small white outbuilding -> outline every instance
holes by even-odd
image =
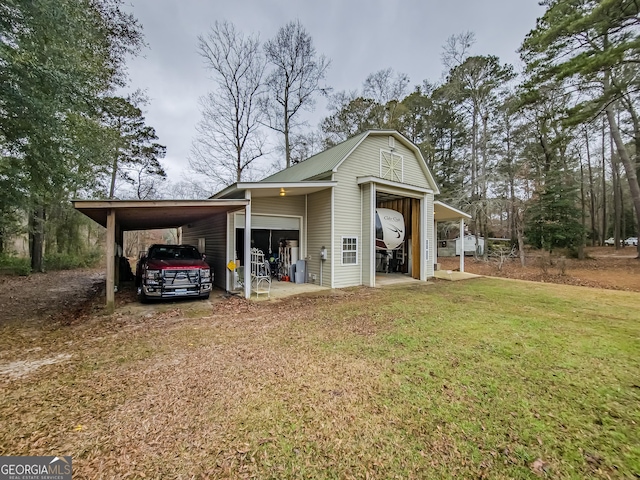
[[[477,237],[473,235],[466,235],[463,237],[464,243],[464,255],[468,255],[467,256],[476,254],[481,255],[483,254],[485,246],[485,240],[481,237]],[[462,242],[459,236],[458,238],[455,239],[456,249],[456,256],[459,256],[461,253]]]

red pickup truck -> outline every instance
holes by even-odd
[[[139,261],[136,268],[136,282],[139,299],[143,301],[150,299],[196,297],[205,299],[209,297],[212,287],[212,275],[210,266],[204,261],[205,257],[192,245],[165,245],[155,244],[150,247],[148,251]]]

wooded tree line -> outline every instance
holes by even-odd
[[[257,38],[246,39],[230,24],[217,24],[207,37],[200,37],[200,49],[219,87],[203,103],[204,115],[195,144],[191,168],[223,184],[258,179],[252,164],[265,153],[264,124],[284,134],[283,149],[287,165],[301,161],[322,150],[368,129],[396,129],[420,147],[442,190],[442,199],[472,214],[471,231],[486,238],[505,237],[543,249],[567,248],[580,255],[585,244],[597,245],[612,236],[619,240],[637,234],[640,217],[640,189],[638,185],[640,125],[637,109],[639,78],[638,2],[631,0],[544,0],[545,12],[519,48],[526,68],[520,74],[493,55],[472,55],[473,33],[452,35],[443,48],[444,80],[438,83],[425,82],[411,90],[409,77],[390,68],[370,74],[358,90],[332,93],[321,83],[329,61],[315,53],[309,35],[297,21],[287,25],[261,49]],[[300,109],[313,106],[313,96],[321,93],[329,96],[329,114],[315,131],[304,130],[297,115]],[[295,72],[314,82],[305,89],[293,90]],[[300,45],[308,47],[308,63],[299,60]],[[241,84],[245,90],[230,91]]]
[[[125,97],[117,95],[127,84],[125,61],[128,56],[137,54],[144,44],[140,25],[134,17],[123,11],[121,0],[1,0],[0,9],[0,255],[7,249],[7,240],[19,233],[28,232],[32,270],[43,270],[45,249],[47,254],[75,254],[88,247],[86,236],[91,234],[83,217],[72,210],[69,200],[75,197],[116,198],[120,185],[129,184],[130,189],[120,189],[123,196],[143,198],[153,193],[158,180],[166,176],[158,160],[164,156],[164,147],[158,143],[154,129],[146,125],[142,110],[146,99],[138,92]]]
[[[202,113],[189,167],[218,187],[241,180],[257,180],[270,170],[256,168],[268,152],[267,131],[277,132],[284,161],[271,166],[271,170],[293,164],[369,128],[398,129],[421,149],[442,190],[442,199],[472,214],[471,231],[483,237],[504,236],[550,250],[564,246],[579,253],[582,246],[637,235],[640,213],[639,161],[640,121],[637,113],[639,48],[638,3],[632,0],[544,0],[546,12],[519,47],[526,69],[519,73],[492,55],[472,55],[474,39],[470,32],[452,36],[443,47],[444,80],[411,87],[409,77],[390,68],[370,74],[358,90],[333,92],[324,82],[331,62],[315,50],[312,38],[298,20],[286,24],[264,44],[226,22],[217,22],[198,42],[198,49],[211,75],[213,90],[201,100]],[[121,0],[0,0],[0,253],[6,248],[6,240],[20,231],[28,232],[33,270],[42,270],[45,253],[69,253],[85,247],[83,219],[70,209],[69,198],[114,198],[193,197],[195,185],[177,183],[169,193],[161,182],[166,176],[160,162],[165,150],[144,118],[144,94],[118,95],[127,84],[125,60],[144,46],[141,27],[135,18],[123,11]],[[302,112],[312,110],[319,95],[328,97],[328,114],[314,131],[304,123]]]

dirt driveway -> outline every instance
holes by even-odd
[[[73,270],[33,274],[29,276],[16,276],[0,275],[0,326],[6,325],[16,321],[44,324],[53,320],[61,320],[57,317],[63,312],[68,321],[90,307],[93,301],[104,289],[104,272],[100,269],[79,269]]]

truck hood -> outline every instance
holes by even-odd
[[[165,260],[151,259],[147,259],[146,264],[148,269],[156,270],[171,269],[182,268],[186,269],[207,268],[211,268],[208,264],[202,260],[196,259],[173,259]]]

